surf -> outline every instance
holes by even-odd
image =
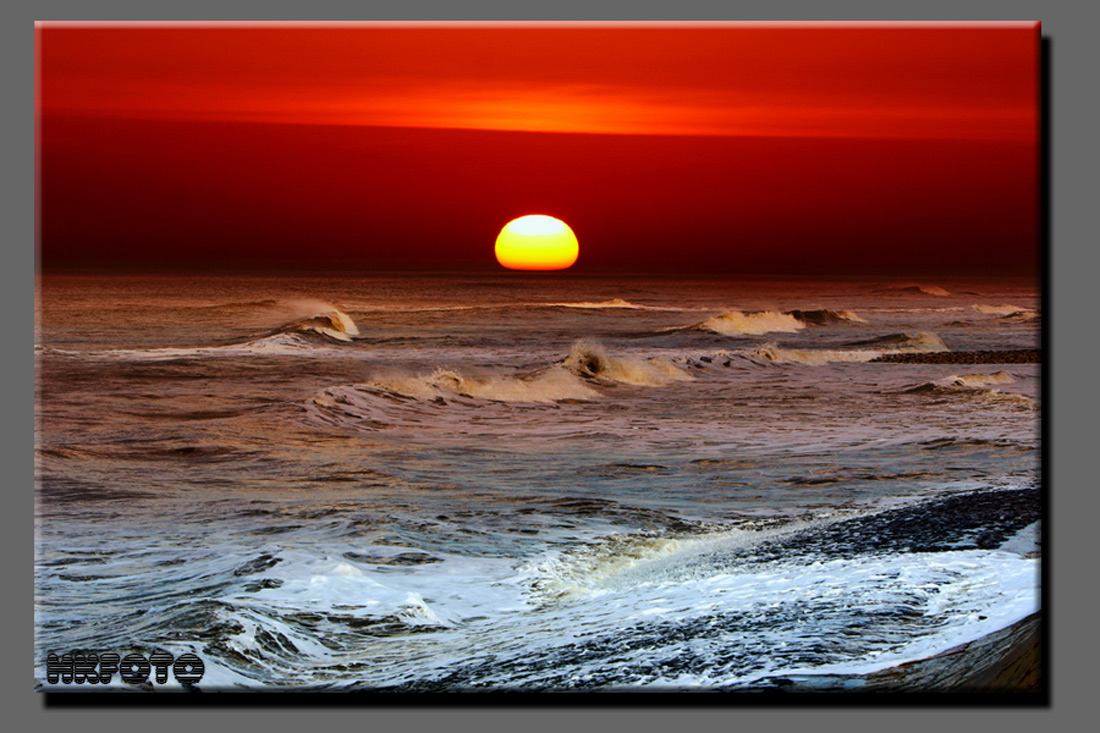
[[[728,311],[695,324],[684,327],[673,327],[659,330],[659,332],[690,330],[703,331],[725,336],[737,337],[759,335],[770,333],[796,333],[808,327],[832,326],[850,323],[866,323],[866,320],[850,310],[810,309],[798,309],[783,312],[768,310],[746,312],[738,310]]]
[[[272,333],[296,332],[310,332],[341,341],[350,341],[360,336],[359,329],[349,315],[333,305],[322,301],[309,300],[287,301],[284,306],[294,314],[294,320],[275,329]]]
[[[585,379],[606,383],[614,383],[639,386],[661,386],[680,381],[690,381],[694,378],[688,373],[676,366],[671,360],[658,357],[611,356],[601,344],[581,341],[575,344],[568,355],[561,363],[569,371]]]
[[[913,284],[915,285],[909,285],[885,288],[872,291],[872,294],[883,295],[917,295],[942,297],[950,295],[950,292],[942,287],[934,285]]]
[[[939,336],[930,332],[919,332],[915,334],[897,333],[849,343],[852,348],[844,349],[809,349],[784,347],[771,343],[747,350],[745,354],[755,359],[774,364],[796,364],[819,366],[834,363],[865,363],[890,353],[925,353],[950,351]]]
[[[1027,409],[1035,409],[1036,401],[1027,395],[999,389],[1004,386],[1014,384],[1019,380],[1012,374],[1003,370],[996,372],[953,375],[907,388],[901,391],[905,394],[920,395],[944,398],[957,397],[1011,405]]]

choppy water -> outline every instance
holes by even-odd
[[[85,651],[196,653],[207,666],[200,688],[447,689],[737,688],[783,674],[866,672],[926,656],[1008,625],[1038,608],[1039,444],[1039,366],[1032,364],[978,366],[869,363],[881,353],[1037,348],[1041,317],[1032,282],[804,281],[508,275],[237,278],[46,277],[38,289],[36,507],[36,680],[45,687],[46,654]]]

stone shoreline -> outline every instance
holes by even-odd
[[[1006,628],[925,659],[907,663],[866,675],[811,675],[786,678],[771,678],[752,685],[757,691],[768,692],[964,693],[975,694],[1023,694],[1030,698],[1037,698],[1044,693],[1042,670],[1041,612],[1037,612]]]
[[[931,352],[886,354],[872,359],[870,363],[942,364],[1024,364],[1041,362],[1041,351],[1034,349],[1019,350],[973,351],[947,352]]]

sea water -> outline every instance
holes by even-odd
[[[750,689],[782,675],[863,673],[931,655],[1013,623],[1038,609],[1040,365],[913,364],[872,362],[881,354],[1038,348],[1041,304],[1033,281],[909,281],[549,274],[398,274],[263,277],[45,276],[39,281],[36,338],[35,683],[46,690],[46,655],[81,652],[197,654],[206,666],[200,689],[451,690],[482,689]]]

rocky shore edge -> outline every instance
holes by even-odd
[[[903,664],[866,675],[814,675],[770,678],[754,683],[754,690],[764,692],[926,693],[1017,694],[1038,697],[1044,692],[1041,612],[1037,612],[1004,629],[955,647],[929,658]]]
[[[942,364],[1024,364],[1041,362],[1041,352],[1036,349],[1025,349],[1023,350],[1002,350],[980,351],[901,353],[887,354],[872,359],[870,363]]]

